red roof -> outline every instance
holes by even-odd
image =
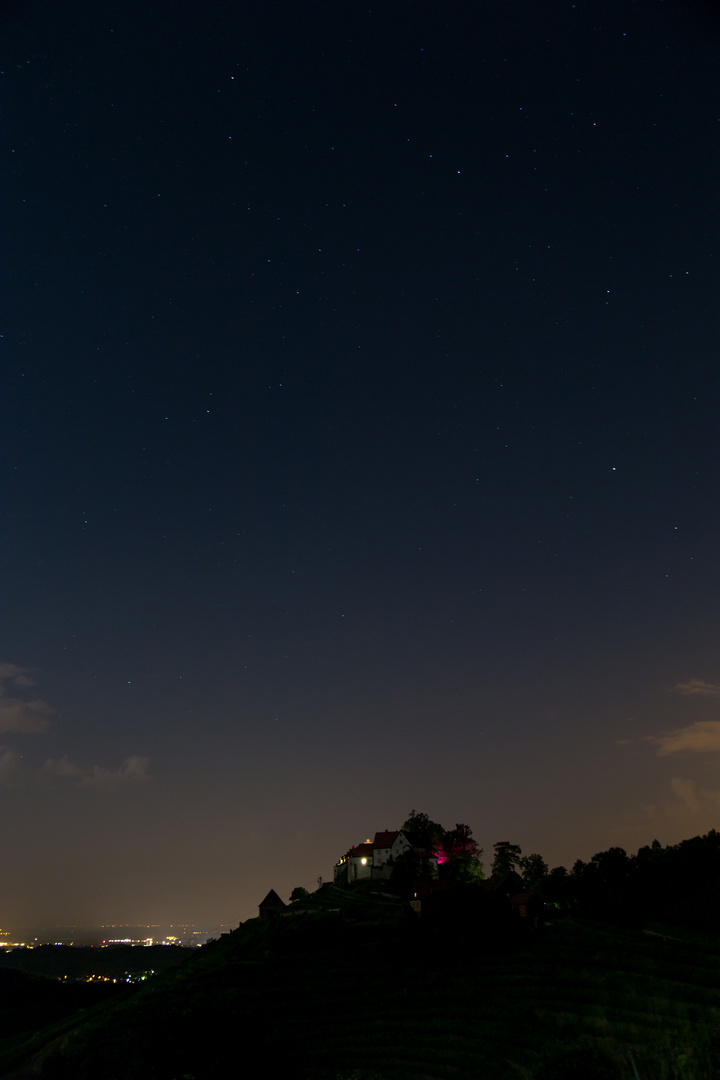
[[[372,854],[373,848],[373,842],[367,842],[355,846],[349,850],[346,857],[353,857],[368,856]]]
[[[393,844],[400,832],[400,830],[393,831],[388,831],[376,832],[372,844],[372,848],[379,849],[391,848]]]
[[[371,856],[374,850],[390,849],[402,830],[395,830],[389,831],[376,832],[373,841],[368,841],[352,847],[346,854],[346,858],[365,856]]]

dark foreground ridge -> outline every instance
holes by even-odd
[[[568,917],[536,930],[478,887],[466,886],[445,895],[418,918],[400,901],[380,894],[371,882],[349,892],[327,885],[279,918],[252,920],[204,947],[183,964],[45,1029],[1,1041],[0,1075],[17,1080],[33,1076],[51,1080],[199,1080],[259,1075],[297,1080],[437,1080],[448,1078],[559,1080],[604,1078],[697,1080],[716,1076],[720,1063],[720,939],[626,927]]]

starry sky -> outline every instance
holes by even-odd
[[[483,0],[268,0],[264,3],[14,0],[2,9],[1,365],[0,804],[2,808],[0,926],[203,921],[210,927],[250,917],[267,891],[313,885],[349,846],[421,809],[448,826],[467,822],[487,853],[502,838],[568,866],[612,845],[670,844],[720,823],[720,700],[718,530],[718,25],[710,5],[669,0]]]

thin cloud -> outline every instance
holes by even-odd
[[[0,733],[14,732],[24,734],[35,734],[44,732],[49,728],[50,718],[56,711],[46,702],[40,699],[26,701],[5,695],[4,690],[0,685]]]
[[[17,786],[22,778],[23,770],[21,755],[7,746],[0,746],[0,783],[6,786],[11,787]]]
[[[7,685],[19,689],[25,689],[35,684],[28,674],[28,669],[9,663],[0,663],[0,733],[38,734],[47,730],[50,722],[49,718],[56,712],[47,702],[40,699],[25,701],[6,692]]]
[[[687,681],[678,683],[673,687],[674,691],[686,696],[695,696],[720,697],[720,685],[706,682],[700,679],[691,679]]]
[[[79,766],[73,763],[65,755],[59,759],[48,759],[42,771],[42,775],[75,778],[81,778],[85,775],[85,771]]]
[[[56,759],[48,759],[42,769],[26,769],[22,763],[21,755],[9,746],[0,746],[0,784],[16,786],[25,779],[47,780],[55,777],[82,787],[110,788],[149,780],[148,770],[149,759],[138,755],[127,757],[117,769],[111,770],[98,765],[84,767],[72,761],[65,755]],[[46,732],[50,725],[50,719],[57,711],[40,697],[24,700],[7,690],[22,690],[35,685],[27,669],[4,661],[0,666],[0,733],[35,734]]]
[[[81,781],[81,786],[94,787],[112,787],[126,783],[144,782],[150,779],[147,771],[149,764],[149,759],[141,756],[133,756],[125,759],[119,769],[113,771],[97,766],[88,769],[85,776]]]
[[[706,832],[716,826],[720,805],[720,789],[704,788],[689,778],[675,777],[670,782],[672,797],[668,801],[643,807],[652,827],[657,831],[664,833],[672,843],[690,835]]]
[[[650,736],[646,739],[656,745],[658,756],[667,756],[681,752],[704,753],[720,752],[720,721],[699,721],[684,728],[680,728],[657,736]]]
[[[98,765],[83,767],[70,761],[66,755],[59,759],[49,759],[41,772],[43,776],[64,778],[73,781],[80,787],[111,788],[130,783],[143,782],[151,779],[148,773],[149,758],[141,756],[132,756],[125,759],[119,768],[113,771]]]
[[[671,787],[677,799],[690,811],[695,814],[706,813],[717,813],[720,808],[720,790],[701,788],[693,780],[682,778],[672,778]]]
[[[28,669],[9,663],[0,663],[0,681],[7,680],[11,682],[14,686],[25,688],[34,685],[34,680],[29,677],[27,673]]]

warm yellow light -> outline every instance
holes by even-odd
[[[368,864],[367,863],[367,859],[363,857],[361,860],[361,864],[364,865]]]

